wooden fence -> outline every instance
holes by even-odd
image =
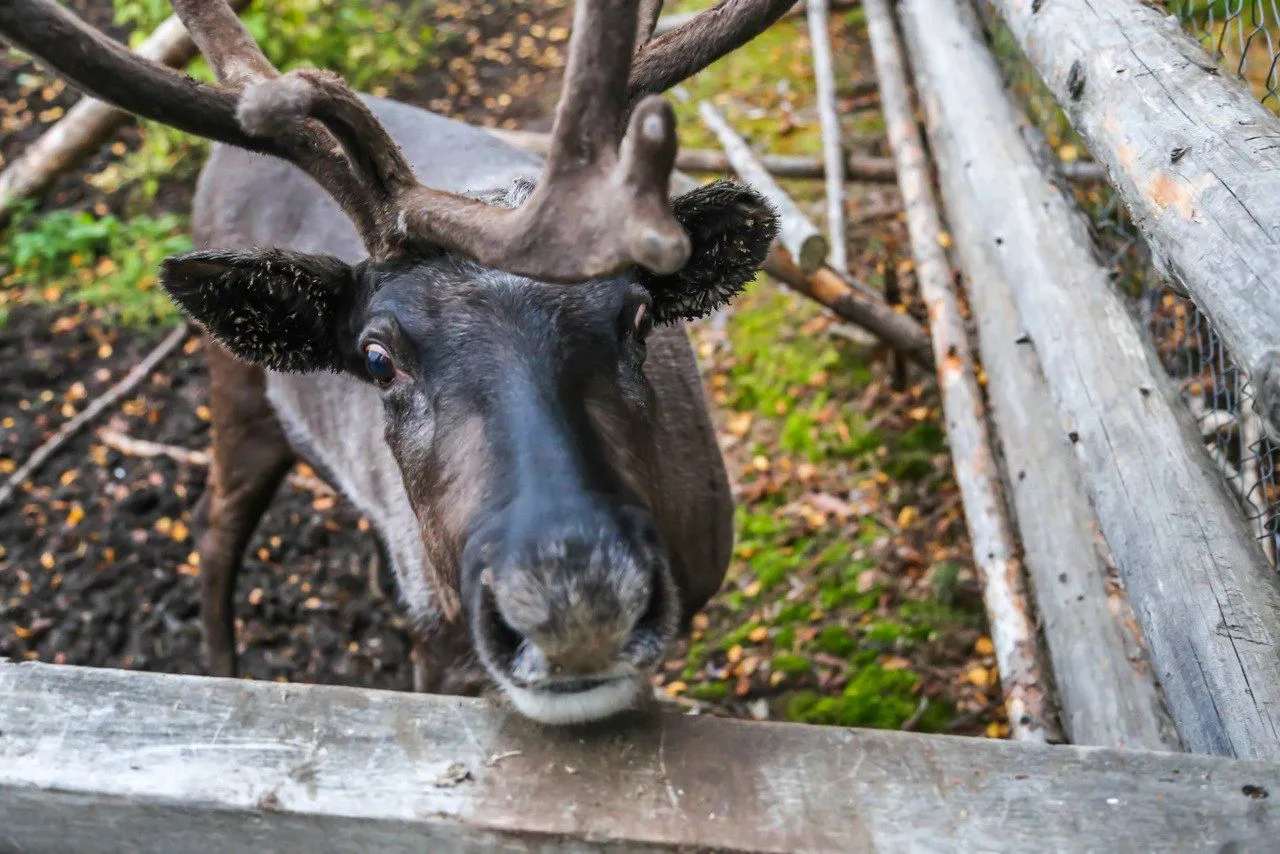
[[[1163,753],[1027,744],[944,736],[638,714],[586,729],[542,728],[482,701],[388,692],[26,664],[0,664],[0,851],[10,854],[138,852],[407,852],[649,850],[756,852],[1021,851],[1266,851],[1280,833],[1280,764]]]

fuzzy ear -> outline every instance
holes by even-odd
[[[328,256],[269,250],[256,252],[198,251],[164,260],[160,278],[163,288],[188,316],[239,359],[281,372],[338,371],[344,364],[337,325],[354,289],[352,270],[344,261]]]
[[[727,180],[719,180],[691,191],[672,201],[673,212],[689,235],[692,252],[686,265],[674,274],[658,276],[641,268],[638,281],[650,291],[655,322],[666,323],[705,316],[740,293],[761,267],[778,232],[777,215],[764,197],[749,187]]]

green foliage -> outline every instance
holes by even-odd
[[[804,674],[810,672],[812,666],[809,660],[803,656],[791,653],[779,653],[774,656],[771,663],[772,670],[790,675]]]
[[[346,0],[258,0],[244,12],[241,19],[269,60],[282,71],[306,67],[327,69],[341,74],[357,91],[376,85],[389,85],[397,77],[418,68],[427,56],[436,39],[435,30],[427,24],[431,5],[424,0],[401,4],[385,2],[350,2]],[[114,0],[116,24],[134,27],[131,43],[134,48],[171,13],[167,0]],[[201,80],[212,81],[212,75],[204,60],[198,60],[188,71]]]
[[[17,210],[0,246],[0,266],[9,270],[0,286],[23,289],[33,300],[50,302],[62,299],[65,293],[86,304],[105,308],[109,315],[127,323],[152,322],[172,315],[171,303],[156,285],[156,271],[163,257],[191,249],[184,218],[172,214],[123,220],[111,215],[98,217],[88,213],[62,210],[36,215],[30,203]]]
[[[307,67],[322,68],[340,73],[355,89],[379,91],[420,66],[428,58],[438,38],[428,23],[431,6],[426,0],[418,0],[402,5],[385,2],[347,2],[343,0],[258,0],[241,17],[271,63],[283,71]],[[186,181],[193,178],[207,154],[209,142],[161,125],[145,122],[142,145],[121,162],[111,165],[93,180],[105,193],[132,186],[141,201],[155,199],[163,180]],[[171,13],[168,0],[114,0],[116,24],[134,29],[130,42],[135,47]],[[211,83],[214,75],[201,57],[187,69],[192,76]]]

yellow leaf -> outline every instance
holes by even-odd
[[[938,245],[945,249],[951,248],[953,242],[951,237],[947,231],[941,231],[937,234],[936,239]]]
[[[1071,163],[1079,160],[1079,150],[1077,146],[1073,144],[1067,144],[1060,147],[1059,152],[1060,159],[1065,163]]]
[[[881,667],[885,670],[893,671],[910,669],[910,660],[896,656],[888,656],[881,662]]]
[[[42,567],[48,570],[53,568],[55,564],[55,558],[51,553],[45,552],[40,556],[39,561]]]
[[[727,652],[727,659],[730,664],[736,664],[742,659],[744,650],[741,645],[734,644]]]
[[[767,472],[770,467],[770,461],[766,456],[758,455],[752,458],[752,467],[760,472]]]
[[[743,591],[746,596],[752,598],[756,596],[760,593],[763,584],[757,579],[746,586]]]
[[[979,666],[975,666],[965,673],[965,679],[976,687],[986,688],[990,683],[990,672],[985,668]]]
[[[685,692],[688,686],[685,682],[677,680],[666,686],[664,691],[670,696],[675,696]]]
[[[913,506],[907,506],[902,508],[897,517],[897,524],[899,528],[905,528],[911,525],[918,517],[918,510]]]
[[[761,626],[753,629],[748,633],[748,639],[754,643],[760,643],[764,641],[768,638],[768,631],[766,627]]]
[[[974,650],[976,654],[984,656],[990,655],[994,653],[994,645],[990,637],[979,637],[975,644]]]
[[[68,513],[66,522],[69,527],[75,527],[85,517],[85,513],[82,507],[78,503],[72,505]]]

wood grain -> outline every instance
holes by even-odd
[[[954,851],[1265,852],[1280,831],[1280,765],[1184,755],[1036,745],[942,736],[640,714],[589,728],[545,729],[476,699],[28,664],[0,664],[0,851],[26,854],[189,851],[312,854],[317,851],[448,852],[629,850],[763,852]]]
[[[998,465],[987,430],[986,407],[979,384],[962,311],[943,244],[948,241],[934,195],[932,175],[909,91],[905,60],[888,0],[863,0],[889,140],[897,166],[917,280],[927,308],[949,444],[983,592],[1012,738],[1040,742],[1060,739],[1050,699],[1017,543],[1002,490]]]
[[[1169,13],[1144,0],[1055,0],[1045,3],[997,0],[993,3],[1095,157],[1105,166],[1164,274],[1206,314],[1236,360],[1252,380],[1257,394],[1256,407],[1272,437],[1280,440],[1280,148],[1280,118],[1267,109],[1241,84],[1223,72]]]
[[[1062,724],[1073,744],[1175,750],[1181,747],[1157,687],[1126,595],[1110,581],[1110,552],[1099,529],[1033,347],[1023,333],[1005,272],[991,253],[989,197],[970,191],[947,135],[949,129],[934,106],[954,69],[978,65],[992,73],[966,81],[973,99],[1004,99],[1005,90],[985,86],[997,78],[995,65],[967,6],[957,6],[954,0],[908,0],[899,7],[918,88],[955,241],[955,254],[963,271],[1003,459],[1005,475],[1060,699]],[[1017,126],[988,124],[985,135],[1009,135],[1008,145],[1019,144]],[[1068,230],[1045,216],[1041,227],[1050,232]],[[958,37],[957,14],[964,20],[963,37]]]
[[[1056,406],[1059,429],[1081,467],[1082,479],[1140,622],[1160,683],[1183,744],[1193,752],[1280,759],[1280,583],[1203,446],[1193,423],[1096,257],[1086,223],[1060,189],[1048,180],[1017,131],[1018,117],[1003,92],[1001,78],[977,49],[956,47],[973,38],[953,11],[956,2],[919,4],[912,0],[905,7],[921,42],[920,57],[932,67],[926,110],[937,130],[932,147],[940,162],[950,164],[941,173],[945,195],[977,218],[966,225],[984,230],[983,244],[1011,287],[1026,342],[1037,354]],[[1056,0],[1042,5],[1045,12],[1073,2]],[[1061,513],[1056,500],[1043,506],[1042,513]],[[982,289],[990,282],[974,280],[969,287]]]

